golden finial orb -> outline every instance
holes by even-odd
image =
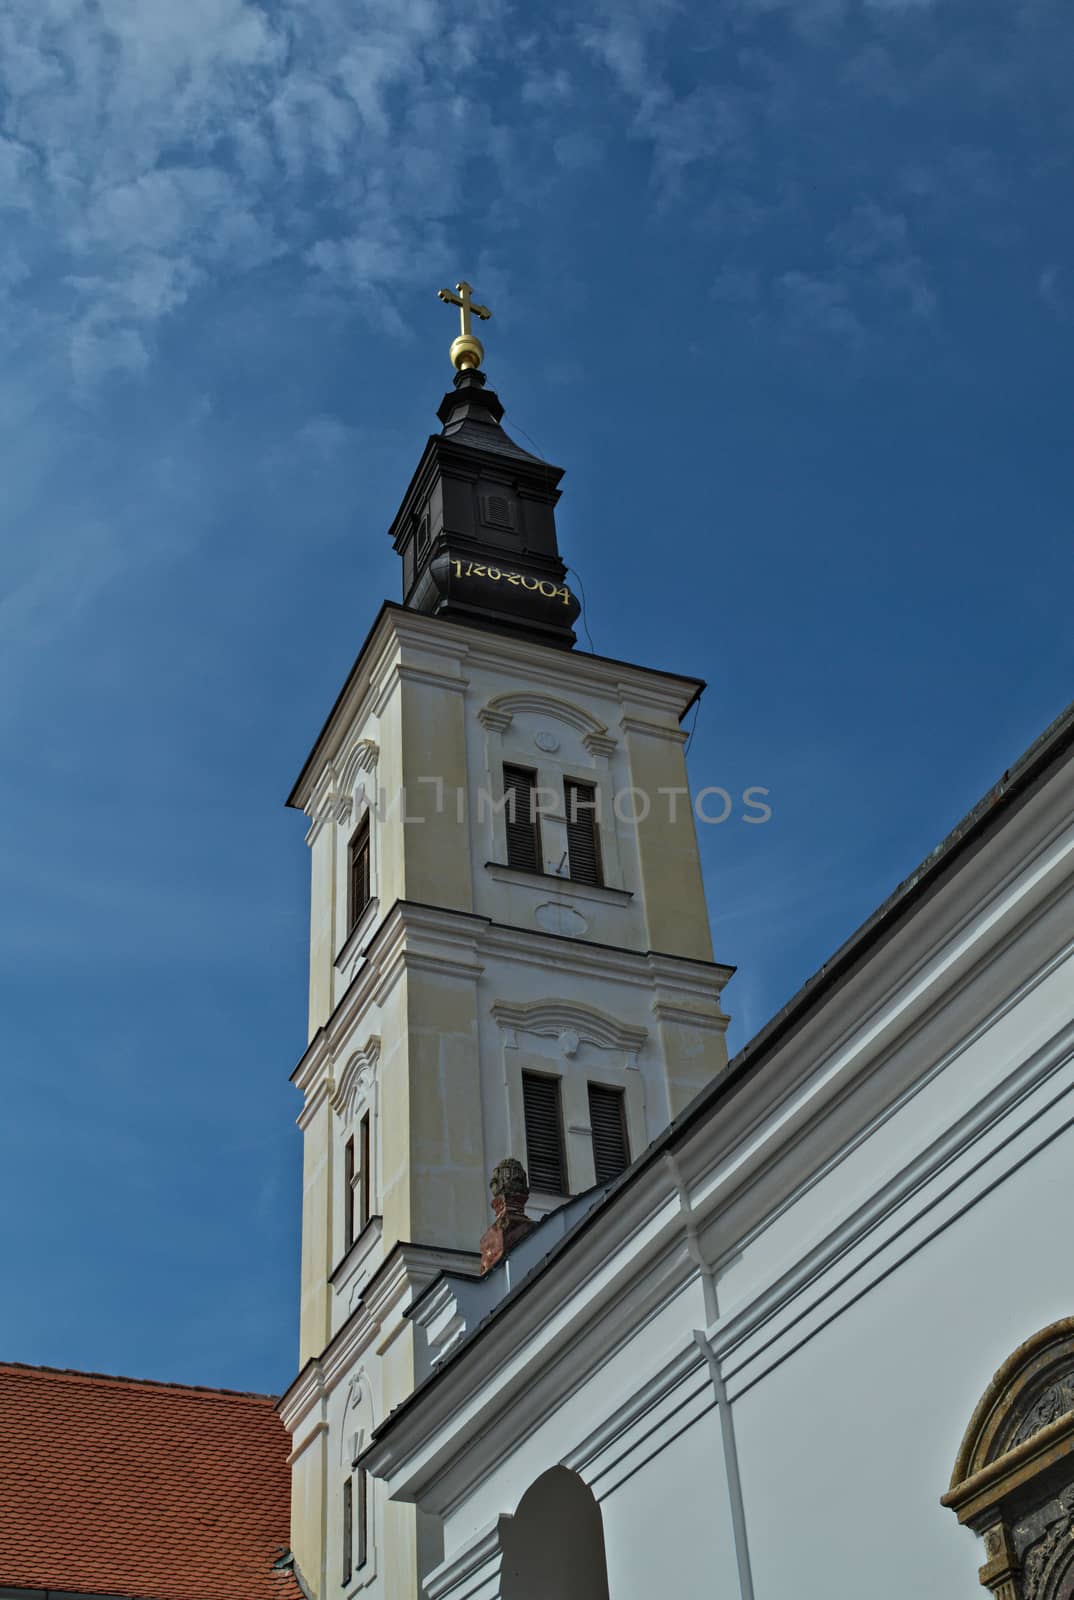
[[[460,313],[461,332],[450,345],[450,358],[458,373],[479,369],[484,356],[484,349],[481,342],[472,331],[471,316],[475,316],[482,320],[488,320],[492,313],[486,306],[475,304],[472,299],[472,286],[466,282],[459,282],[454,292],[444,287],[438,291],[438,298],[444,302],[459,307]]]

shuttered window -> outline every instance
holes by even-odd
[[[539,818],[536,807],[535,783],[536,774],[529,769],[505,765],[503,771],[505,805],[504,809],[507,849],[507,861],[509,866],[537,871],[541,868],[541,848]]]
[[[559,1078],[524,1072],[522,1077],[528,1177],[532,1189],[559,1194],[567,1193]]]
[[[590,1082],[588,1092],[596,1181],[602,1183],[611,1181],[629,1165],[630,1158],[626,1124],[624,1094],[622,1090]]]
[[[370,900],[370,849],[369,818],[367,812],[351,840],[349,848],[349,911],[348,930],[353,929]]]
[[[564,788],[569,874],[570,879],[577,882],[600,885],[603,881],[597,818],[597,791],[595,786],[565,778]]]
[[[352,1517],[353,1513],[353,1482],[349,1475],[343,1482],[342,1549],[342,1584],[349,1583],[352,1575],[353,1553]]]

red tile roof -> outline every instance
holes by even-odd
[[[274,1573],[271,1567],[289,1545],[289,1440],[272,1397],[0,1363],[0,1585],[168,1600],[299,1600],[300,1591],[291,1573]]]

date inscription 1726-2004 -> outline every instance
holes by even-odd
[[[516,572],[507,571],[495,566],[452,558],[451,565],[456,578],[469,577],[486,578],[492,581],[500,581],[532,591],[538,592],[544,597],[550,599],[556,598],[569,605],[573,599],[567,587]]]

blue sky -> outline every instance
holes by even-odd
[[[486,365],[516,436],[567,468],[558,526],[566,557],[582,576],[596,650],[707,678],[690,760],[693,783],[768,787],[773,820],[700,830],[718,956],[740,968],[727,993],[736,1049],[838,945],[1071,698],[1074,27],[1067,0],[582,0],[563,6],[419,1],[10,0],[0,19],[0,420],[2,424],[0,965],[3,1071],[0,1355],[15,1359],[277,1391],[294,1376],[300,1151],[289,1074],[304,1045],[307,867],[303,822],[282,803],[383,595],[397,596],[400,576],[385,531],[435,418],[454,324],[434,290],[465,275],[493,308]]]

